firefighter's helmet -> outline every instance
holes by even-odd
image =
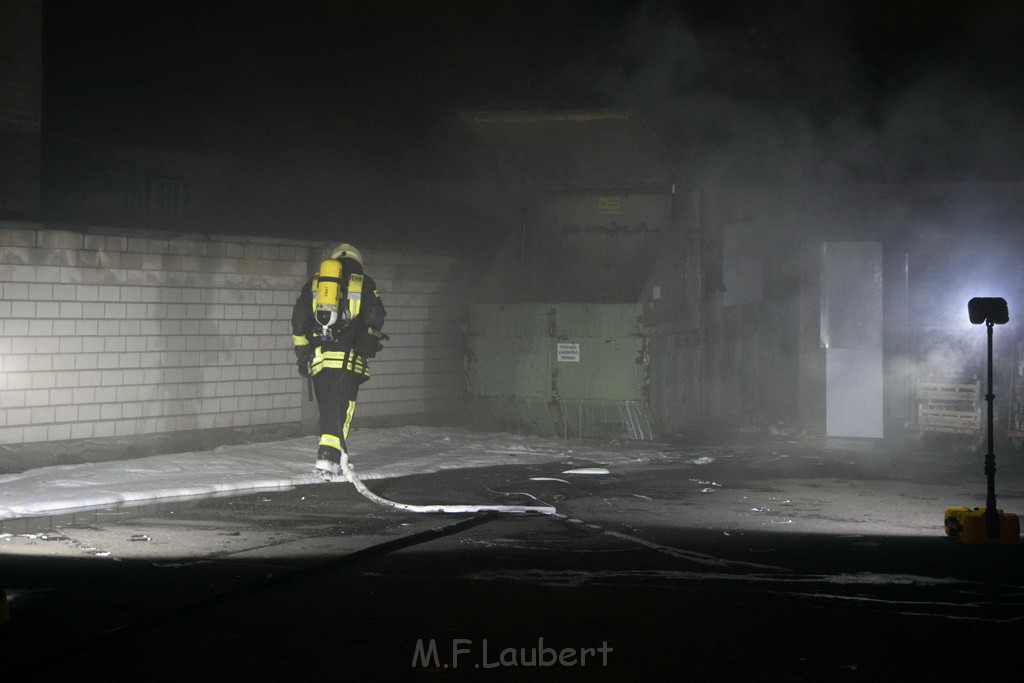
[[[335,248],[331,254],[331,258],[336,259],[344,259],[346,258],[354,260],[361,265],[363,265],[363,259],[361,254],[358,249],[351,245],[346,243],[342,243]]]

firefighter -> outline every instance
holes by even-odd
[[[300,292],[292,312],[292,336],[298,371],[301,376],[311,378],[318,403],[320,440],[314,470],[328,481],[341,475],[340,463],[354,412],[359,386],[369,378],[368,359],[374,357],[387,337],[382,332],[386,312],[373,279],[363,273],[363,257],[355,247],[344,243],[337,246]]]

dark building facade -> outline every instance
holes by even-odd
[[[40,216],[40,206],[42,87],[42,0],[1,0],[0,5],[0,218],[23,220],[34,220]]]

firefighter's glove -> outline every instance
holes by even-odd
[[[310,377],[310,365],[315,353],[314,349],[312,345],[307,346],[296,346],[294,349],[296,357],[296,364],[299,375],[303,377]]]

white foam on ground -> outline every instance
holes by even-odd
[[[313,436],[270,443],[225,446],[206,451],[149,456],[131,460],[42,467],[15,474],[0,475],[0,520],[171,499],[179,499],[284,488],[323,482],[312,472],[318,438]],[[386,429],[362,429],[352,432],[349,441],[352,462],[363,481],[436,473],[444,470],[558,462],[571,466],[576,461],[605,464],[669,459],[673,454],[629,448],[617,450],[614,445],[597,443],[582,445],[553,438],[526,437],[505,433],[482,433],[427,427],[406,427]]]

